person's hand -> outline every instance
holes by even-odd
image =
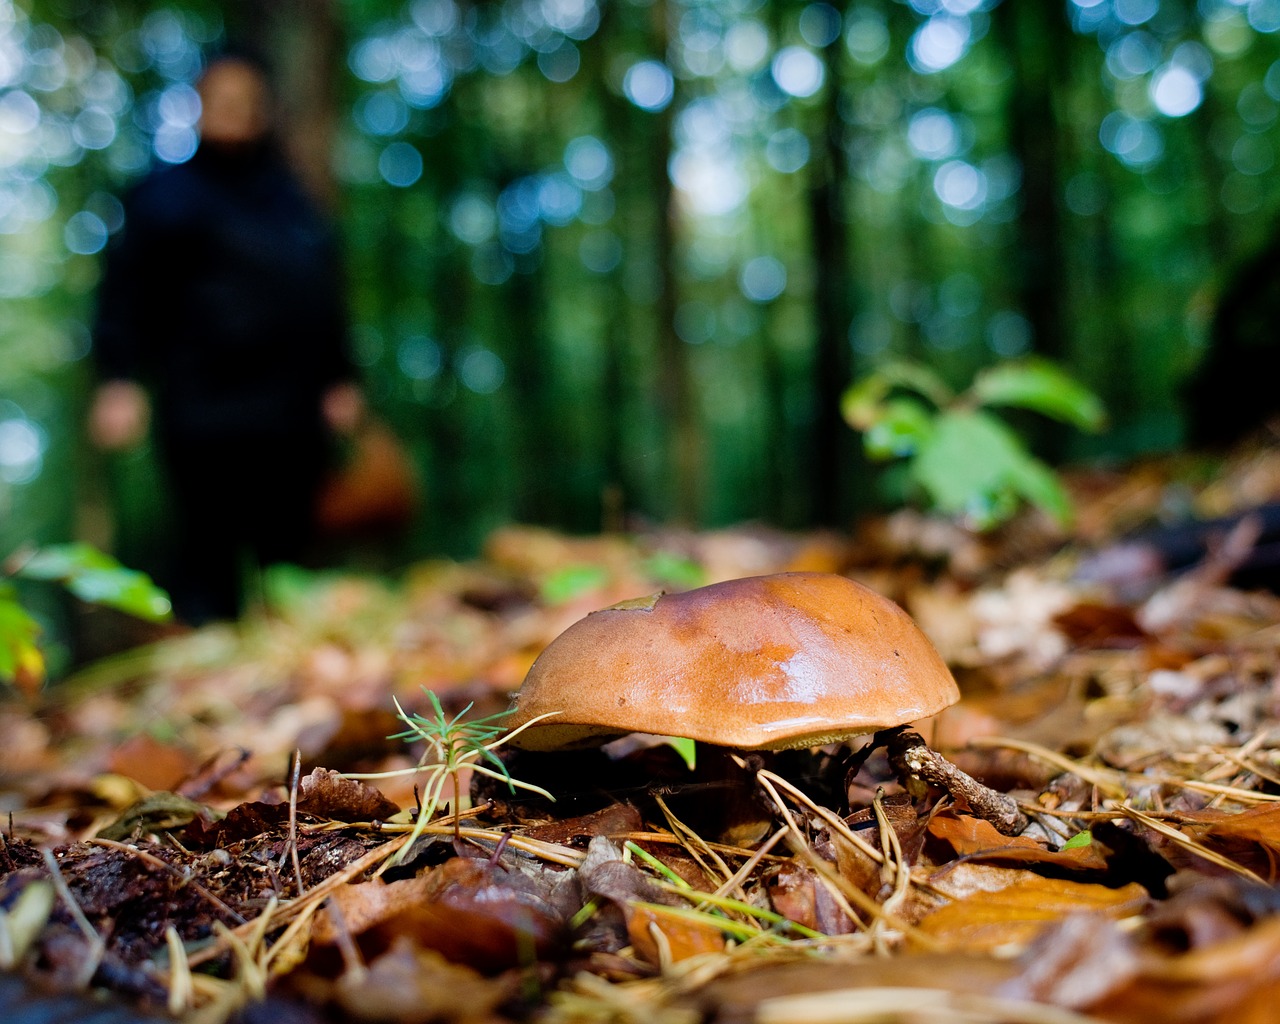
[[[91,441],[100,448],[109,451],[126,450],[143,442],[149,428],[151,407],[146,391],[136,382],[124,380],[113,380],[100,385],[95,393],[88,420],[88,431]]]
[[[322,397],[321,411],[326,424],[334,433],[343,436],[352,434],[356,431],[365,415],[365,402],[363,393],[357,384],[348,382],[332,386]]]

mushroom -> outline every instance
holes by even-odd
[[[533,663],[516,698],[513,729],[549,712],[555,715],[526,728],[512,744],[531,750],[558,750],[589,745],[631,732],[681,736],[709,744],[743,750],[772,750],[816,746],[874,733],[876,744],[885,744],[898,774],[942,786],[1005,832],[1020,832],[1027,822],[1012,799],[978,783],[929,748],[906,724],[933,715],[959,700],[959,690],[946,664],[913,620],[892,601],[842,575],[794,572],[730,580],[685,592],[630,601],[589,614],[559,635]]]

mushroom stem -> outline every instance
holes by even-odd
[[[965,803],[974,814],[989,822],[1004,835],[1018,835],[1028,826],[1028,820],[1011,797],[980,783],[927,745],[919,734],[909,728],[901,727],[884,731],[876,739],[884,742],[893,768],[906,785],[907,779],[915,779],[944,789],[954,798]]]

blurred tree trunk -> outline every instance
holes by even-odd
[[[629,501],[633,499],[633,487],[624,453],[626,438],[624,426],[628,410],[626,368],[626,354],[629,348],[629,333],[626,312],[621,303],[606,301],[602,314],[601,382],[595,412],[598,424],[597,448],[601,473],[600,526],[606,532],[620,532],[625,529]],[[601,26],[583,48],[582,77],[588,82],[604,81],[610,55],[623,49],[622,37],[623,25],[617,4],[606,4],[601,9]],[[619,141],[610,133],[621,130],[629,113],[626,102],[610,90],[595,90],[601,107],[601,122],[605,129],[603,141],[617,160]],[[606,276],[608,292],[615,296],[624,295],[623,259]]]
[[[667,511],[679,521],[689,524],[698,522],[702,505],[700,489],[703,468],[699,425],[691,385],[687,348],[674,330],[679,295],[675,272],[678,211],[669,171],[674,114],[677,105],[674,99],[664,110],[653,116],[652,140],[647,167],[652,202],[657,281],[656,316],[658,371],[658,405],[668,440],[669,492]],[[668,50],[671,13],[667,0],[656,0],[651,13],[652,52],[665,59]]]
[[[1062,194],[1060,140],[1063,135],[1054,93],[1069,74],[1068,59],[1074,35],[1059,4],[1019,2],[1002,3],[993,14],[994,27],[1015,76],[1007,122],[1011,149],[1020,162],[1022,207],[1017,226],[1016,258],[1011,265],[1014,291],[1032,328],[1034,350],[1052,359],[1064,359],[1069,354],[1065,326],[1065,266],[1060,198]]]
[[[853,434],[844,422],[840,408],[841,395],[849,383],[853,367],[848,334],[851,316],[853,279],[848,234],[846,161],[842,143],[844,131],[841,113],[841,54],[844,40],[840,34],[825,49],[828,82],[816,129],[811,136],[810,188],[808,193],[814,278],[815,357],[813,361],[813,398],[815,405],[809,459],[810,521],[818,525],[836,526],[850,514],[847,485],[852,468]]]

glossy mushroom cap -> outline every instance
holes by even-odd
[[[546,648],[531,668],[518,694],[512,728],[548,712],[560,713],[528,728],[512,744],[537,751],[580,746],[630,732],[673,735],[740,749],[772,749],[814,746],[911,722],[936,713],[960,699],[956,683],[936,650],[903,609],[875,592],[839,575],[799,572],[739,579],[597,611],[571,626]]]

